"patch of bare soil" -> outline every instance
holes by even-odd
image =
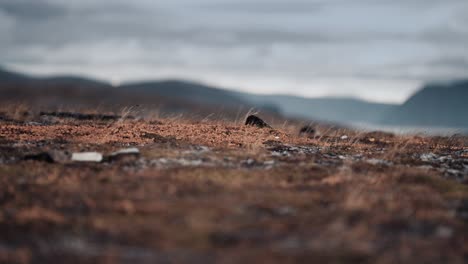
[[[341,129],[314,127],[314,135],[299,133],[300,127],[285,126],[260,128],[225,122],[201,122],[179,119],[143,120],[116,116],[67,113],[43,113],[36,118],[22,120],[6,116],[0,119],[0,263],[337,263],[466,263],[468,259],[468,152],[467,139],[463,137],[435,138],[416,136],[399,136],[380,132],[364,133]],[[98,152],[104,156],[101,162],[76,162],[70,157],[77,152]],[[118,156],[113,152],[129,148],[138,149],[137,153]]]

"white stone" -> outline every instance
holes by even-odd
[[[420,157],[421,160],[425,162],[427,162],[435,160],[438,157],[433,153],[424,153],[426,154],[422,154]]]
[[[103,156],[101,153],[95,152],[83,152],[81,153],[73,153],[72,156],[71,160],[73,161],[82,162],[100,162],[103,160]]]

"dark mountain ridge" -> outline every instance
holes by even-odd
[[[434,83],[426,85],[403,104],[397,105],[368,102],[359,99],[330,97],[326,98],[306,98],[288,95],[263,95],[239,92],[234,91],[188,81],[170,80],[129,83],[115,87],[106,82],[74,76],[34,77],[5,70],[0,67],[0,90],[2,94],[1,100],[23,100],[29,98],[34,101],[44,101],[50,103],[56,100],[58,104],[77,103],[88,100],[94,104],[105,102],[112,104],[135,104],[144,103],[154,105],[167,105],[166,110],[181,113],[191,111],[195,108],[204,107],[209,111],[223,111],[228,109],[232,112],[254,108],[262,111],[311,120],[353,124],[360,123],[387,125],[450,127],[468,127],[468,80],[463,80],[446,83]]]
[[[231,107],[246,106],[250,105],[247,101],[238,96],[234,93],[227,90],[215,88],[210,86],[185,81],[175,80],[165,80],[161,81],[144,82],[124,84],[116,88],[122,90],[145,94],[149,96],[159,96],[182,100],[189,100],[195,103],[202,104],[223,105]]]
[[[2,67],[0,67],[0,81],[3,85],[4,84],[8,82],[17,82],[26,81],[30,79],[31,78],[26,75],[25,75],[7,70]]]
[[[395,107],[397,105],[367,102],[363,100],[352,98],[329,97],[315,98],[309,98],[287,95],[250,95],[251,100],[257,103],[270,103],[278,106],[285,115],[293,116],[315,120],[328,121],[343,123],[374,123],[381,119],[382,115]]]
[[[382,123],[396,125],[426,126],[445,127],[468,127],[468,80],[459,80],[455,81],[442,83],[431,83],[426,85],[406,101],[404,104],[390,112],[381,120]]]

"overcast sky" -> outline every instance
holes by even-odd
[[[39,74],[67,73],[88,75],[117,83],[130,80],[172,78],[182,78],[235,89],[261,93],[285,93],[309,96],[352,96],[377,101],[402,102],[426,81],[468,77],[468,0],[244,0],[0,0],[0,63],[13,69]]]

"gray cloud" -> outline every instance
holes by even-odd
[[[289,2],[285,1],[278,1],[272,0],[267,3],[259,1],[254,1],[244,2],[240,1],[232,2],[224,2],[208,3],[200,6],[200,8],[212,9],[212,11],[216,12],[220,12],[227,13],[225,12],[236,13],[252,13],[257,14],[261,13],[274,14],[280,14],[289,13],[298,14],[305,13],[309,14],[319,12],[324,4],[323,2],[313,1],[294,1],[294,3]]]
[[[464,0],[448,0],[443,2],[434,0],[373,0],[349,1],[339,0],[317,1],[291,0],[286,2],[277,0],[185,0],[163,1],[141,0],[130,1],[118,0],[0,0],[0,60],[8,65],[33,72],[52,73],[68,70],[103,78],[120,80],[159,77],[174,77],[189,78],[228,86],[263,91],[290,92],[313,96],[325,93],[336,94],[360,93],[354,95],[368,98],[381,94],[379,100],[401,101],[422,82],[434,79],[459,78],[468,72],[466,44],[468,40],[468,3]],[[405,92],[388,92],[389,87]],[[369,85],[378,83],[381,91],[375,92],[378,87]],[[356,89],[361,83],[370,87]],[[346,87],[334,87],[339,84]]]
[[[21,0],[17,0],[13,1],[9,0],[2,0],[0,3],[0,10],[6,14],[7,14],[21,20],[26,20],[49,19],[52,17],[61,16],[65,15],[66,10],[57,5],[54,5],[44,1],[40,0],[33,1]]]

